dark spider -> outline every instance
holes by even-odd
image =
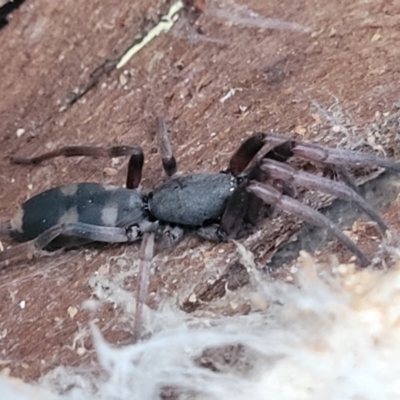
[[[367,167],[375,165],[400,172],[400,165],[390,160],[359,152],[322,147],[272,134],[256,133],[243,142],[231,158],[228,169],[220,173],[198,173],[183,175],[176,175],[176,162],[171,150],[164,119],[158,118],[157,136],[164,170],[170,179],[147,194],[139,188],[143,163],[143,153],[141,147],[115,146],[110,148],[77,146],[63,148],[32,158],[13,157],[11,161],[16,164],[35,164],[59,156],[104,156],[109,157],[130,156],[127,178],[126,189],[94,183],[79,183],[51,189],[35,196],[24,203],[11,220],[2,224],[3,229],[14,239],[23,243],[0,253],[0,262],[36,249],[66,247],[95,241],[106,242],[131,242],[141,239],[144,234],[153,232],[172,242],[178,241],[185,231],[191,231],[204,238],[218,241],[241,237],[273,208],[288,212],[316,225],[327,228],[339,241],[359,258],[362,266],[370,265],[370,259],[333,223],[317,211],[294,199],[295,186],[325,192],[354,202],[377,224],[382,233],[388,228],[381,218],[353,187],[351,177],[344,167],[350,166]],[[331,165],[345,177],[347,184],[316,176],[294,168],[285,162],[294,156],[311,161]]]

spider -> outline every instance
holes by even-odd
[[[269,215],[272,209],[285,211],[313,224],[324,227],[346,247],[358,257],[363,267],[370,265],[370,260],[342,230],[322,214],[295,199],[296,187],[324,192],[353,202],[365,212],[377,225],[383,233],[388,229],[381,217],[358,193],[345,167],[352,166],[365,167],[374,165],[400,172],[400,164],[391,160],[360,152],[328,148],[273,134],[255,133],[242,143],[231,158],[227,170],[217,173],[195,173],[184,175],[177,174],[177,164],[172,152],[164,119],[160,116],[157,120],[157,136],[163,168],[169,180],[149,192],[139,188],[143,163],[143,150],[139,147],[123,146],[103,147],[81,146],[65,147],[31,158],[12,157],[11,162],[15,164],[37,164],[58,156],[70,157],[77,156],[112,157],[129,156],[126,188],[104,185],[97,183],[78,183],[54,188],[38,194],[25,202],[10,220],[1,224],[2,230],[21,243],[0,253],[0,262],[22,254],[29,254],[36,250],[75,246],[90,242],[133,242],[141,239],[143,235],[152,232],[158,237],[173,245],[188,231],[208,240],[220,241],[243,237],[257,224],[258,220]],[[336,168],[345,179],[346,184],[317,176],[295,168],[286,162],[292,157],[301,158],[312,162],[323,163]]]

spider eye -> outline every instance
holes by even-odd
[[[244,176],[238,176],[236,179],[238,185],[239,185],[245,182],[246,177]]]

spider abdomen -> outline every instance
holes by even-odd
[[[97,226],[124,227],[137,224],[144,219],[142,199],[138,191],[103,185],[96,183],[78,183],[54,188],[41,193],[31,198],[25,202],[10,221],[10,235],[15,239],[22,242],[33,239],[55,225],[63,223],[75,223],[79,222]],[[57,238],[57,246],[66,246],[66,238]]]
[[[172,223],[187,226],[201,226],[208,222],[218,221],[221,217],[225,209],[227,202],[237,185],[236,180],[232,175],[220,173],[214,174],[199,173],[183,176],[174,177],[159,187],[154,190],[148,201],[149,211],[154,218],[167,223]]]

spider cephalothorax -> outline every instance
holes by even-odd
[[[11,161],[20,164],[36,164],[56,156],[130,156],[126,188],[121,188],[92,183],[79,183],[51,189],[35,196],[24,203],[12,219],[4,223],[3,227],[13,238],[24,243],[0,253],[0,262],[32,249],[70,246],[94,241],[111,242],[131,242],[141,239],[146,232],[155,232],[173,242],[179,240],[183,233],[189,231],[209,240],[226,240],[243,236],[266,214],[266,209],[276,208],[288,212],[312,223],[326,228],[353,253],[357,255],[363,266],[369,265],[369,260],[359,248],[339,228],[323,215],[295,199],[296,186],[328,193],[354,202],[384,231],[388,228],[381,218],[357,192],[351,183],[350,175],[344,167],[377,165],[400,172],[400,165],[390,160],[359,152],[326,148],[273,134],[257,133],[246,139],[231,158],[228,169],[219,173],[196,173],[185,175],[176,175],[176,164],[167,135],[164,119],[158,118],[158,135],[160,152],[164,169],[169,179],[149,193],[139,189],[143,163],[143,153],[140,147],[119,146],[108,148],[83,146],[67,147],[29,159],[16,157]],[[346,184],[310,174],[291,166],[286,162],[293,156],[335,167],[347,180]]]

